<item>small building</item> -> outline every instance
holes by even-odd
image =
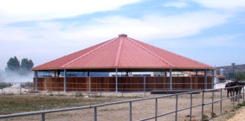
[[[205,64],[185,57],[139,41],[129,37],[125,34],[121,34],[117,37],[112,39],[62,57],[38,66],[31,69],[35,72],[34,85],[35,85],[34,89],[44,91],[82,91],[91,92],[93,91],[120,92],[149,91],[156,90],[175,90],[204,89],[213,88],[214,76],[210,77],[207,76],[208,73],[214,75],[215,68]],[[199,72],[205,73],[203,76],[199,76],[187,77],[183,75],[175,76],[175,74],[179,74],[184,71]],[[94,76],[95,73],[100,74],[104,73],[106,75],[98,76]],[[46,73],[46,76],[41,75]]]

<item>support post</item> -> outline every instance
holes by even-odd
[[[89,85],[88,84],[89,92],[91,92],[91,80],[89,75],[88,80],[89,81],[88,83]]]
[[[57,77],[57,71],[52,72],[54,73],[54,77]]]
[[[171,68],[169,73],[170,75],[170,90],[172,90],[172,69]]]
[[[116,68],[115,72],[116,70],[116,92],[118,92],[118,68]]]
[[[58,69],[57,74],[58,72],[58,79],[60,76],[60,71]]]
[[[67,85],[67,77],[66,79],[67,73],[66,75],[67,71],[65,69],[64,71],[64,92],[67,92],[67,87],[66,89]]]
[[[204,87],[205,85],[204,89],[207,89],[207,70],[205,70],[204,73],[205,78],[204,81]]]
[[[190,79],[190,89],[193,90],[193,88],[192,85],[193,87],[192,80],[193,82],[192,78],[193,78],[191,74]]]
[[[38,71],[34,71],[35,83],[36,83],[35,86],[37,92],[38,90]]]
[[[91,84],[90,71],[88,71],[88,76],[87,74],[88,78],[88,91],[91,92]]]
[[[214,89],[214,70],[211,71],[212,75],[212,89]]]

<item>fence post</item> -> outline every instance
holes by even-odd
[[[45,113],[42,113],[42,121],[45,121]]]
[[[130,116],[130,121],[132,121],[132,102],[129,102],[130,108],[130,112],[129,110]]]
[[[222,94],[222,88],[220,91],[220,115],[222,115],[222,99],[223,101]]]
[[[235,99],[234,101],[235,97],[234,94],[235,96],[235,88],[233,86],[233,92],[231,93],[233,93],[232,97],[233,105],[233,110],[235,107]]]
[[[144,97],[146,97],[146,77],[144,75]]]
[[[205,91],[203,89],[202,94],[202,102],[201,115],[201,121],[203,121],[204,117],[203,118],[204,112],[204,93]]]
[[[192,121],[192,92],[190,95],[190,121]]]
[[[238,94],[236,98],[237,98],[238,102],[239,105],[240,103],[240,97],[241,95],[239,90],[240,86],[237,90],[238,90]]]
[[[214,110],[213,112],[214,104],[213,106],[214,98],[214,91],[212,91],[212,109],[211,111],[213,114]]]
[[[243,89],[243,103],[244,101],[244,85],[242,89]]]
[[[176,100],[175,113],[175,121],[179,120],[177,119],[178,117],[178,95],[176,95]]]
[[[94,121],[97,121],[97,107],[94,107]]]
[[[158,110],[158,98],[156,98],[155,103],[155,121],[157,121],[157,120],[158,112],[157,114]]]

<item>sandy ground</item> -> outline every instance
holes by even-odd
[[[209,121],[245,121],[245,114],[244,116],[245,112],[245,107],[243,107],[239,109],[238,110],[227,113],[219,117],[215,118]]]
[[[109,106],[102,107],[98,107],[97,111],[98,117],[97,116],[98,121],[125,121],[129,120],[129,103],[123,103],[125,104],[120,104]],[[46,120],[49,121],[78,121],[76,120],[85,121],[93,121],[94,116],[93,113],[94,109],[88,109],[84,110],[69,111],[65,112],[55,113],[46,114]],[[155,114],[155,100],[147,100],[145,101],[133,102],[132,105],[132,117],[133,121],[142,119],[156,115]],[[158,115],[169,112],[175,110],[175,101],[176,101],[175,97],[170,97],[166,98],[158,99],[158,107],[157,111]],[[182,109],[190,106],[190,99],[189,95],[181,95],[183,96],[179,96],[178,107],[178,109]],[[36,115],[34,116],[20,117],[9,119],[12,121],[32,121],[41,120],[41,115]],[[189,117],[190,109],[186,110],[185,110],[178,113],[178,121],[189,121]],[[229,100],[224,100],[222,104],[223,104],[222,111],[223,113],[231,111],[233,108],[233,103]],[[192,120],[196,120],[196,121],[200,120],[201,116],[201,107],[197,107],[192,110],[193,115]],[[175,114],[171,114],[166,116],[158,118],[159,121],[174,121]],[[202,102],[201,99],[201,94],[196,94],[194,95],[193,96],[193,105],[199,104]],[[204,108],[204,114],[208,116],[209,117],[211,117],[211,105],[206,105]],[[217,115],[221,114],[220,113],[220,104],[219,102],[214,104],[214,113]],[[209,102],[212,100],[211,96],[213,95],[210,93],[206,93],[205,96],[205,103]],[[215,99],[219,99],[219,92],[215,92]],[[223,92],[223,97],[225,97],[227,92]],[[4,121],[7,119],[2,119],[0,121]]]
[[[230,119],[226,120],[229,121],[245,121],[245,107],[244,107],[240,109],[236,112],[235,116]]]

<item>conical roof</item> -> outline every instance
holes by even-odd
[[[57,59],[38,66],[33,68],[33,70],[42,70],[65,69],[116,69],[114,68],[123,69],[215,69],[215,68],[197,61],[193,60],[171,52],[158,48],[142,42],[129,37],[125,34],[121,34],[116,38],[112,39],[96,45],[65,56]]]

